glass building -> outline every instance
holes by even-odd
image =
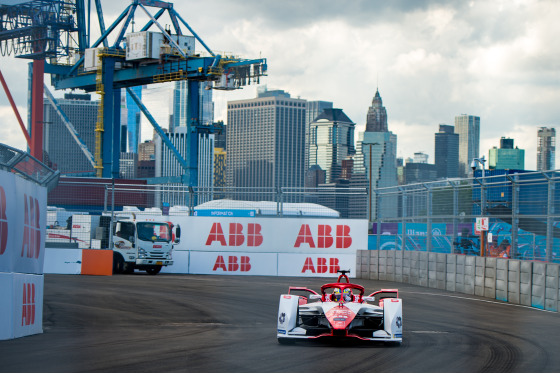
[[[44,160],[49,163],[63,174],[69,174],[77,176],[94,175],[95,169],[84,154],[64,124],[64,123],[56,111],[55,107],[51,105],[49,101],[45,100],[44,105],[44,150],[48,158]],[[92,154],[95,152],[95,132],[98,110],[99,101],[91,101],[91,95],[87,94],[65,94],[64,99],[57,99],[58,104],[67,116],[86,145]]]
[[[464,114],[455,117],[455,130],[458,135],[459,133],[459,177],[467,177],[471,170],[470,165],[473,159],[480,157],[479,151],[480,133],[480,117],[466,114]]]
[[[310,136],[309,138],[310,124],[326,109],[333,109],[333,103],[325,101],[307,101],[306,106],[306,118],[305,141],[305,169],[306,171],[312,166],[309,163]]]
[[[354,133],[355,123],[352,122],[341,109],[324,109],[321,114],[314,119],[310,126],[309,166],[317,165],[326,172],[325,179],[325,183],[333,183],[342,177],[342,162],[349,156],[355,154],[354,139]]]
[[[436,174],[437,178],[455,178],[459,176],[459,135],[454,132],[454,127],[449,125],[441,124],[439,126],[439,132],[435,134],[435,160]]]
[[[524,162],[525,152],[523,149],[515,148],[513,139],[509,139],[502,137],[500,141],[500,148],[495,147],[489,150],[489,158],[488,165],[489,169],[510,170],[524,170],[525,166]]]
[[[232,101],[228,102],[227,123],[227,158],[226,183],[228,187],[304,187],[304,161],[306,108],[306,100],[291,98],[289,94],[281,90],[259,91],[257,97],[253,99]],[[242,197],[247,200],[260,199],[269,200],[275,196],[249,195]]]
[[[138,146],[141,140],[141,118],[142,114],[140,109],[126,90],[124,90],[126,93],[127,125],[128,139],[128,152],[138,153]],[[131,89],[141,100],[142,96],[142,86],[131,87]]]

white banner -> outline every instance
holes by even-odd
[[[273,253],[235,252],[191,252],[190,257],[190,273],[195,274],[242,275],[277,275],[277,254]]]
[[[44,267],[44,274],[81,274],[82,258],[82,249],[62,248],[45,248]]]
[[[15,196],[16,198],[15,180],[16,176],[12,173],[0,169],[0,272],[12,272],[12,255],[14,251],[15,243],[15,224],[16,210],[17,206]]]
[[[259,218],[191,217],[169,216],[169,220],[181,226],[181,243],[177,246],[180,250],[203,251],[265,252],[320,253],[354,253],[359,249],[367,249],[367,220],[331,219]]]
[[[5,340],[13,338],[13,273],[0,273],[0,340]]]
[[[17,207],[15,217],[8,217],[9,222],[13,229],[15,238],[12,256],[12,272],[19,273],[42,274],[43,270],[44,249],[45,243],[46,223],[47,192],[45,187],[38,186],[34,183],[18,177],[15,181],[16,195],[14,199],[17,203]]]
[[[278,276],[298,276],[321,277],[337,277],[337,270],[350,270],[349,277],[354,277],[356,273],[356,254],[335,254],[331,255],[303,254],[296,254],[280,253],[278,256]]]
[[[43,309],[44,275],[20,274],[13,274],[13,320],[14,338],[35,334],[43,333],[42,325]]]

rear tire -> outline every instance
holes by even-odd
[[[124,261],[122,257],[119,253],[114,252],[113,259],[113,274],[119,274],[123,272],[124,270]]]
[[[156,265],[158,266],[154,266],[146,268],[146,270],[147,274],[154,275],[158,274],[161,271],[162,267],[161,265]]]

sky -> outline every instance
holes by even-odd
[[[560,128],[560,44],[556,39],[560,33],[560,1],[530,0],[447,1],[394,0],[390,1],[368,0],[339,1],[331,0],[246,0],[242,1],[220,0],[190,1],[175,1],[174,7],[214,52],[226,52],[245,58],[267,58],[269,75],[260,81],[270,89],[281,89],[303,99],[331,101],[356,123],[356,132],[364,131],[367,111],[378,88],[387,111],[389,130],[397,135],[397,157],[407,158],[418,152],[428,153],[430,163],[434,163],[434,135],[441,124],[453,125],[455,116],[466,114],[480,116],[480,156],[488,157],[489,148],[498,147],[501,136],[514,139],[514,145],[525,150],[525,169],[536,169],[537,129],[542,126]],[[0,56],[0,66],[25,121],[26,116],[27,61]],[[170,107],[170,84],[149,85],[142,100],[159,123],[166,128]],[[4,93],[0,91],[0,142],[23,149],[25,140]],[[227,120],[226,101],[256,97],[256,85],[234,92],[214,91],[215,120]],[[105,22],[109,25],[130,2],[102,0]],[[148,121],[143,119],[142,140],[151,138],[152,131]],[[136,11],[136,29],[147,20],[141,9]],[[555,164],[560,168],[560,151]],[[55,96],[61,97],[64,93],[56,91]],[[163,16],[162,23],[171,24]],[[196,50],[204,50],[198,42]],[[100,34],[93,30],[93,38]],[[154,14],[158,9],[148,8]]]

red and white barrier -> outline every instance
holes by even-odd
[[[0,170],[0,339],[9,339],[42,332],[43,289],[43,269],[46,220],[46,189],[7,171]]]

